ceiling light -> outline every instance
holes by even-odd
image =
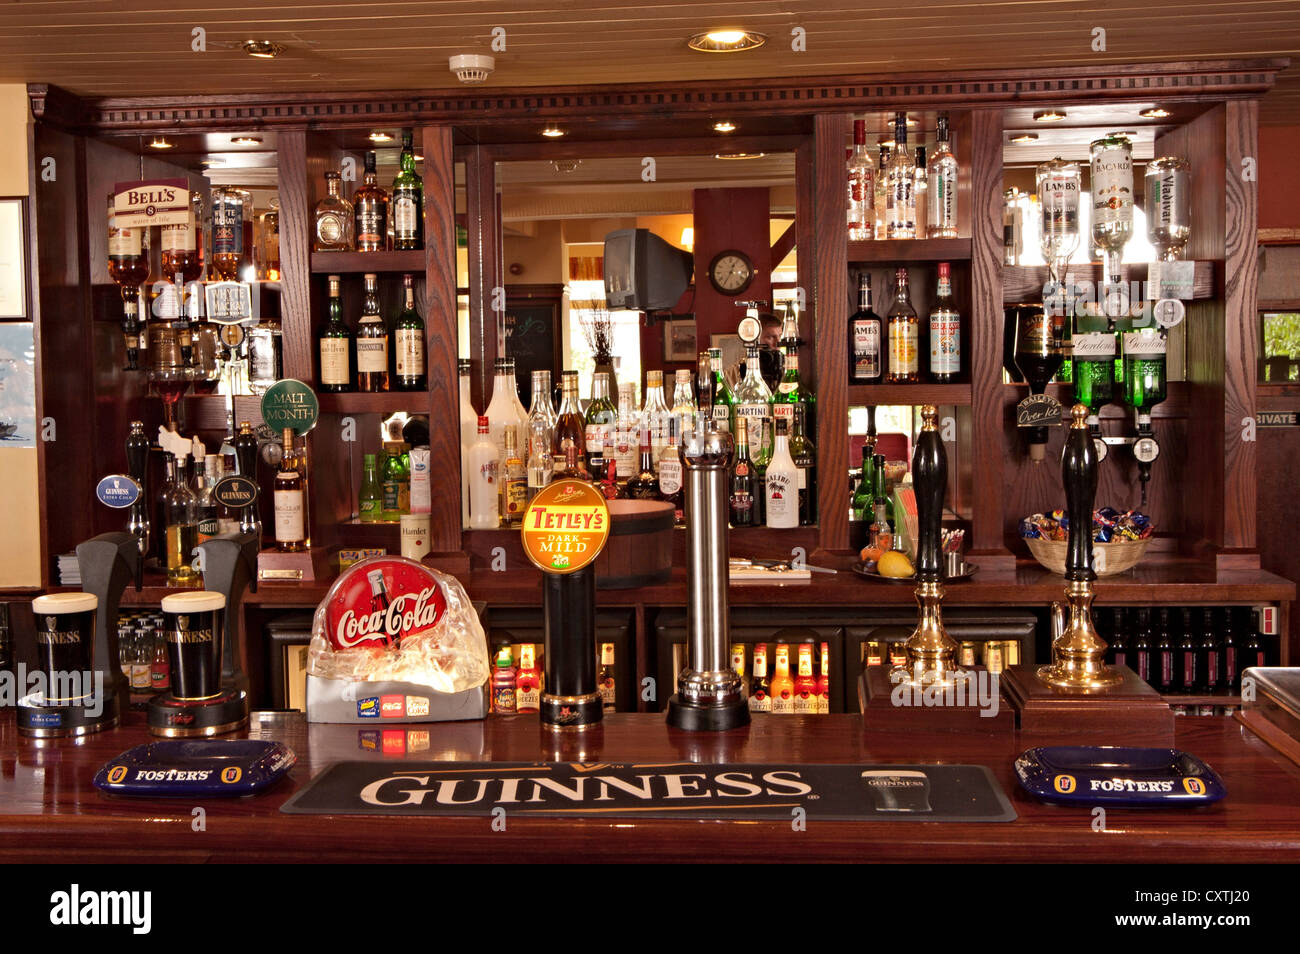
[[[728,121],[718,121],[713,124],[713,131],[720,133],[729,133],[734,131],[738,128],[735,123]]]
[[[554,139],[563,137],[566,134],[565,131],[555,126],[548,126],[541,131],[541,135],[548,138]]]
[[[217,157],[213,157],[211,158],[206,158],[200,161],[200,165],[208,167],[225,165],[225,159]]]
[[[261,137],[246,135],[233,137],[231,141],[233,145],[257,145],[263,142]]]
[[[1009,141],[1014,144],[1023,144],[1037,141],[1039,137],[1037,133],[1023,132],[1011,135]]]
[[[567,159],[562,159],[552,160],[551,164],[555,171],[562,174],[569,174],[575,171],[581,165],[581,160],[572,158]]]
[[[1051,109],[1034,112],[1033,117],[1034,121],[1042,123],[1049,123],[1062,121],[1067,118],[1067,114],[1063,111]]]
[[[248,55],[259,58],[273,58],[283,51],[283,47],[269,40],[248,40],[243,44],[243,48]]]
[[[755,49],[765,44],[767,37],[763,34],[751,31],[739,30],[715,30],[690,36],[687,44],[690,49],[702,52],[736,52]]]
[[[157,149],[168,149],[173,148],[173,144],[163,137],[154,137],[149,144],[150,148]]]
[[[1139,114],[1142,118],[1153,119],[1160,119],[1169,117],[1172,114],[1167,110],[1160,107],[1155,107],[1143,110]]]
[[[734,152],[736,153],[715,154],[713,158],[721,160],[741,160],[756,159],[764,157],[767,153],[759,152],[754,153],[742,152]]]
[[[368,137],[371,142],[376,143],[385,143],[393,141],[394,137],[390,133],[378,130],[371,132]]]

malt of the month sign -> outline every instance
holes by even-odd
[[[319,414],[319,403],[313,390],[303,382],[293,379],[285,379],[275,383],[263,395],[261,402],[261,412],[265,424],[277,435],[285,428],[292,428],[298,436],[305,434],[313,428]]]
[[[116,183],[114,190],[114,210],[117,226],[128,228],[161,225],[193,225],[188,182],[184,179],[156,179]]]
[[[560,478],[541,490],[530,503],[524,515],[521,531],[523,547],[529,559],[543,571],[554,574],[570,574],[591,564],[603,548],[610,531],[610,515],[604,496],[590,484],[581,480]]]

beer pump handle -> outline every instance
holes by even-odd
[[[1098,481],[1098,457],[1086,423],[1087,407],[1076,403],[1071,412],[1072,418],[1062,458],[1062,478],[1066,494],[1069,524],[1065,576],[1066,580],[1078,582],[1095,580],[1092,547],[1093,540],[1092,518]]]
[[[117,634],[118,611],[122,595],[131,579],[139,581],[143,558],[136,539],[131,533],[118,531],[102,534],[78,545],[76,551],[83,591],[96,595],[98,602],[93,660],[96,669],[104,673],[104,679],[118,688],[118,698],[125,698],[129,690],[121,670]]]
[[[256,590],[258,542],[256,534],[244,533],[214,537],[199,544],[203,557],[205,589],[222,593],[226,599],[226,610],[224,619],[223,678],[239,681],[238,656],[233,649],[238,632],[239,605],[246,586]]]
[[[912,470],[918,522],[917,577],[919,581],[941,582],[943,577],[942,550],[942,521],[943,499],[947,484],[947,456],[936,425],[937,412],[935,406],[927,405],[922,408],[922,429],[917,441],[912,463]]]

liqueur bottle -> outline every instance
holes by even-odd
[[[341,176],[337,171],[325,172],[327,195],[316,205],[313,251],[354,251],[354,211],[352,205],[340,195]]]
[[[729,520],[732,527],[741,528],[754,526],[756,522],[754,507],[756,479],[748,448],[748,429],[742,428],[736,432],[736,443],[735,459],[731,469],[729,496]]]
[[[899,267],[896,273],[896,288],[894,300],[888,315],[888,334],[889,354],[887,384],[919,383],[919,329],[917,315],[911,303],[907,268]]]
[[[394,180],[392,189],[393,245],[394,250],[418,250],[423,248],[423,205],[422,180],[416,171],[416,160],[412,145],[412,129],[402,129],[402,147],[399,159],[399,170]]]
[[[793,710],[795,714],[815,714],[818,707],[816,699],[816,681],[813,671],[814,644],[810,643],[802,643],[798,645],[797,662],[797,672],[794,684],[794,697]]]
[[[404,307],[397,320],[394,331],[395,357],[395,391],[424,391],[426,387],[425,323],[415,307],[413,277],[406,273],[403,277]]]
[[[359,495],[358,507],[360,520],[365,523],[381,522],[383,518],[383,495],[374,454],[365,454],[363,458],[363,479]]]
[[[766,526],[770,528],[792,528],[798,526],[799,521],[798,490],[799,472],[790,453],[785,423],[781,420],[777,427],[776,447],[770,462],[766,468],[764,478],[765,493],[764,510]]]
[[[585,421],[578,402],[578,377],[576,371],[564,371],[562,375],[562,400],[555,428],[552,451],[557,471],[566,468],[566,451],[573,447],[579,460],[585,464]]]
[[[1025,307],[1018,310],[1018,325],[1016,330],[1014,357],[1016,365],[1028,383],[1031,396],[1044,394],[1047,385],[1062,363],[1062,356],[1055,343],[1051,316],[1042,308]],[[1047,440],[1047,426],[1027,427],[1031,459],[1038,462],[1044,459]]]
[[[849,319],[849,384],[881,384],[883,374],[882,349],[882,321],[872,308],[872,294],[870,273],[864,270],[859,273],[858,284],[858,309]]]
[[[643,425],[641,430],[640,443],[640,462],[638,472],[628,479],[625,486],[625,494],[628,499],[651,500],[662,500],[659,481],[653,461],[653,454],[649,429]]]
[[[776,644],[774,672],[770,684],[772,704],[771,711],[775,714],[793,714],[794,706],[795,684],[790,674],[789,647],[786,643]]]
[[[611,642],[601,643],[600,664],[597,674],[597,685],[602,701],[602,711],[607,712],[616,712],[615,644]]]
[[[947,112],[939,112],[937,120],[937,141],[927,165],[927,225],[926,230],[928,238],[954,238],[958,236],[957,223],[958,163],[950,148],[949,119]]]
[[[357,390],[366,393],[389,391],[389,337],[387,328],[380,314],[376,274],[368,273],[364,275],[364,295],[362,311],[356,333],[355,342],[357,369]]]
[[[382,251],[387,249],[389,198],[388,193],[377,185],[376,156],[375,151],[366,151],[363,184],[354,194],[353,199],[355,246],[357,251]]]
[[[944,383],[954,381],[959,377],[961,365],[960,318],[952,293],[949,262],[940,262],[938,266],[937,296],[929,318],[930,342],[930,375],[935,382]]]
[[[308,503],[308,477],[305,451],[296,448],[293,428],[284,428],[282,432],[282,456],[273,487],[276,546],[277,551],[286,553],[306,551],[310,546]]]
[[[541,673],[536,664],[536,645],[529,643],[523,643],[520,648],[520,664],[516,677],[516,712],[521,713],[534,713],[539,711],[541,684]]]
[[[751,712],[768,712],[772,710],[772,700],[770,683],[768,678],[767,643],[759,643],[754,646],[752,676],[748,701]]]
[[[524,511],[527,503],[527,477],[524,462],[517,447],[518,441],[515,427],[511,426],[505,430],[505,447],[498,471],[498,480],[501,496],[500,511],[503,525],[510,527],[517,527],[521,525]]]
[[[352,336],[343,319],[340,295],[340,277],[331,274],[328,279],[329,292],[328,317],[319,340],[320,373],[319,378],[320,390],[327,393],[341,393],[351,390],[352,384],[351,366]]]

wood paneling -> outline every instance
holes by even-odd
[[[971,340],[970,352],[972,435],[973,447],[971,452],[973,512],[970,548],[980,552],[999,551],[1003,546],[1002,482],[1006,479],[1002,469],[1008,460],[997,430],[1003,417],[1000,355],[1003,323],[1002,208],[1002,126],[1000,110],[975,110],[970,122],[971,236]]]
[[[843,550],[849,547],[846,513],[848,497],[848,414],[844,384],[847,380],[847,303],[848,299],[847,214],[844,164],[845,146],[850,134],[850,117],[847,113],[817,114],[814,127],[814,211],[816,230],[814,297],[818,303],[816,318],[818,400],[818,505],[822,549]]]
[[[425,290],[431,455],[434,462],[430,547],[433,552],[459,550],[461,529],[460,464],[459,400],[456,273],[455,172],[450,126],[427,126],[421,131],[424,160],[425,243],[426,247]],[[455,485],[455,492],[449,492],[448,483]]]
[[[307,177],[306,133],[304,129],[281,130],[278,138],[281,280],[281,322],[284,345],[284,369],[286,376],[314,383],[315,341],[312,331],[310,289],[310,252],[313,208]]]
[[[694,305],[697,339],[702,349],[707,348],[712,334],[735,334],[745,310],[733,304],[738,300],[765,300],[770,310],[772,299],[771,272],[769,268],[769,190],[765,188],[709,189],[694,190],[693,201],[695,288]],[[720,294],[709,281],[708,269],[714,257],[725,250],[737,250],[746,254],[754,264],[754,279],[743,292],[733,295]]]
[[[485,411],[490,400],[493,363],[497,357],[497,313],[492,310],[494,288],[501,287],[500,307],[504,308],[504,291],[501,256],[501,225],[497,200],[494,156],[484,147],[474,146],[464,152],[467,220],[480,225],[468,231],[470,359],[473,364],[471,391],[476,407]]]

